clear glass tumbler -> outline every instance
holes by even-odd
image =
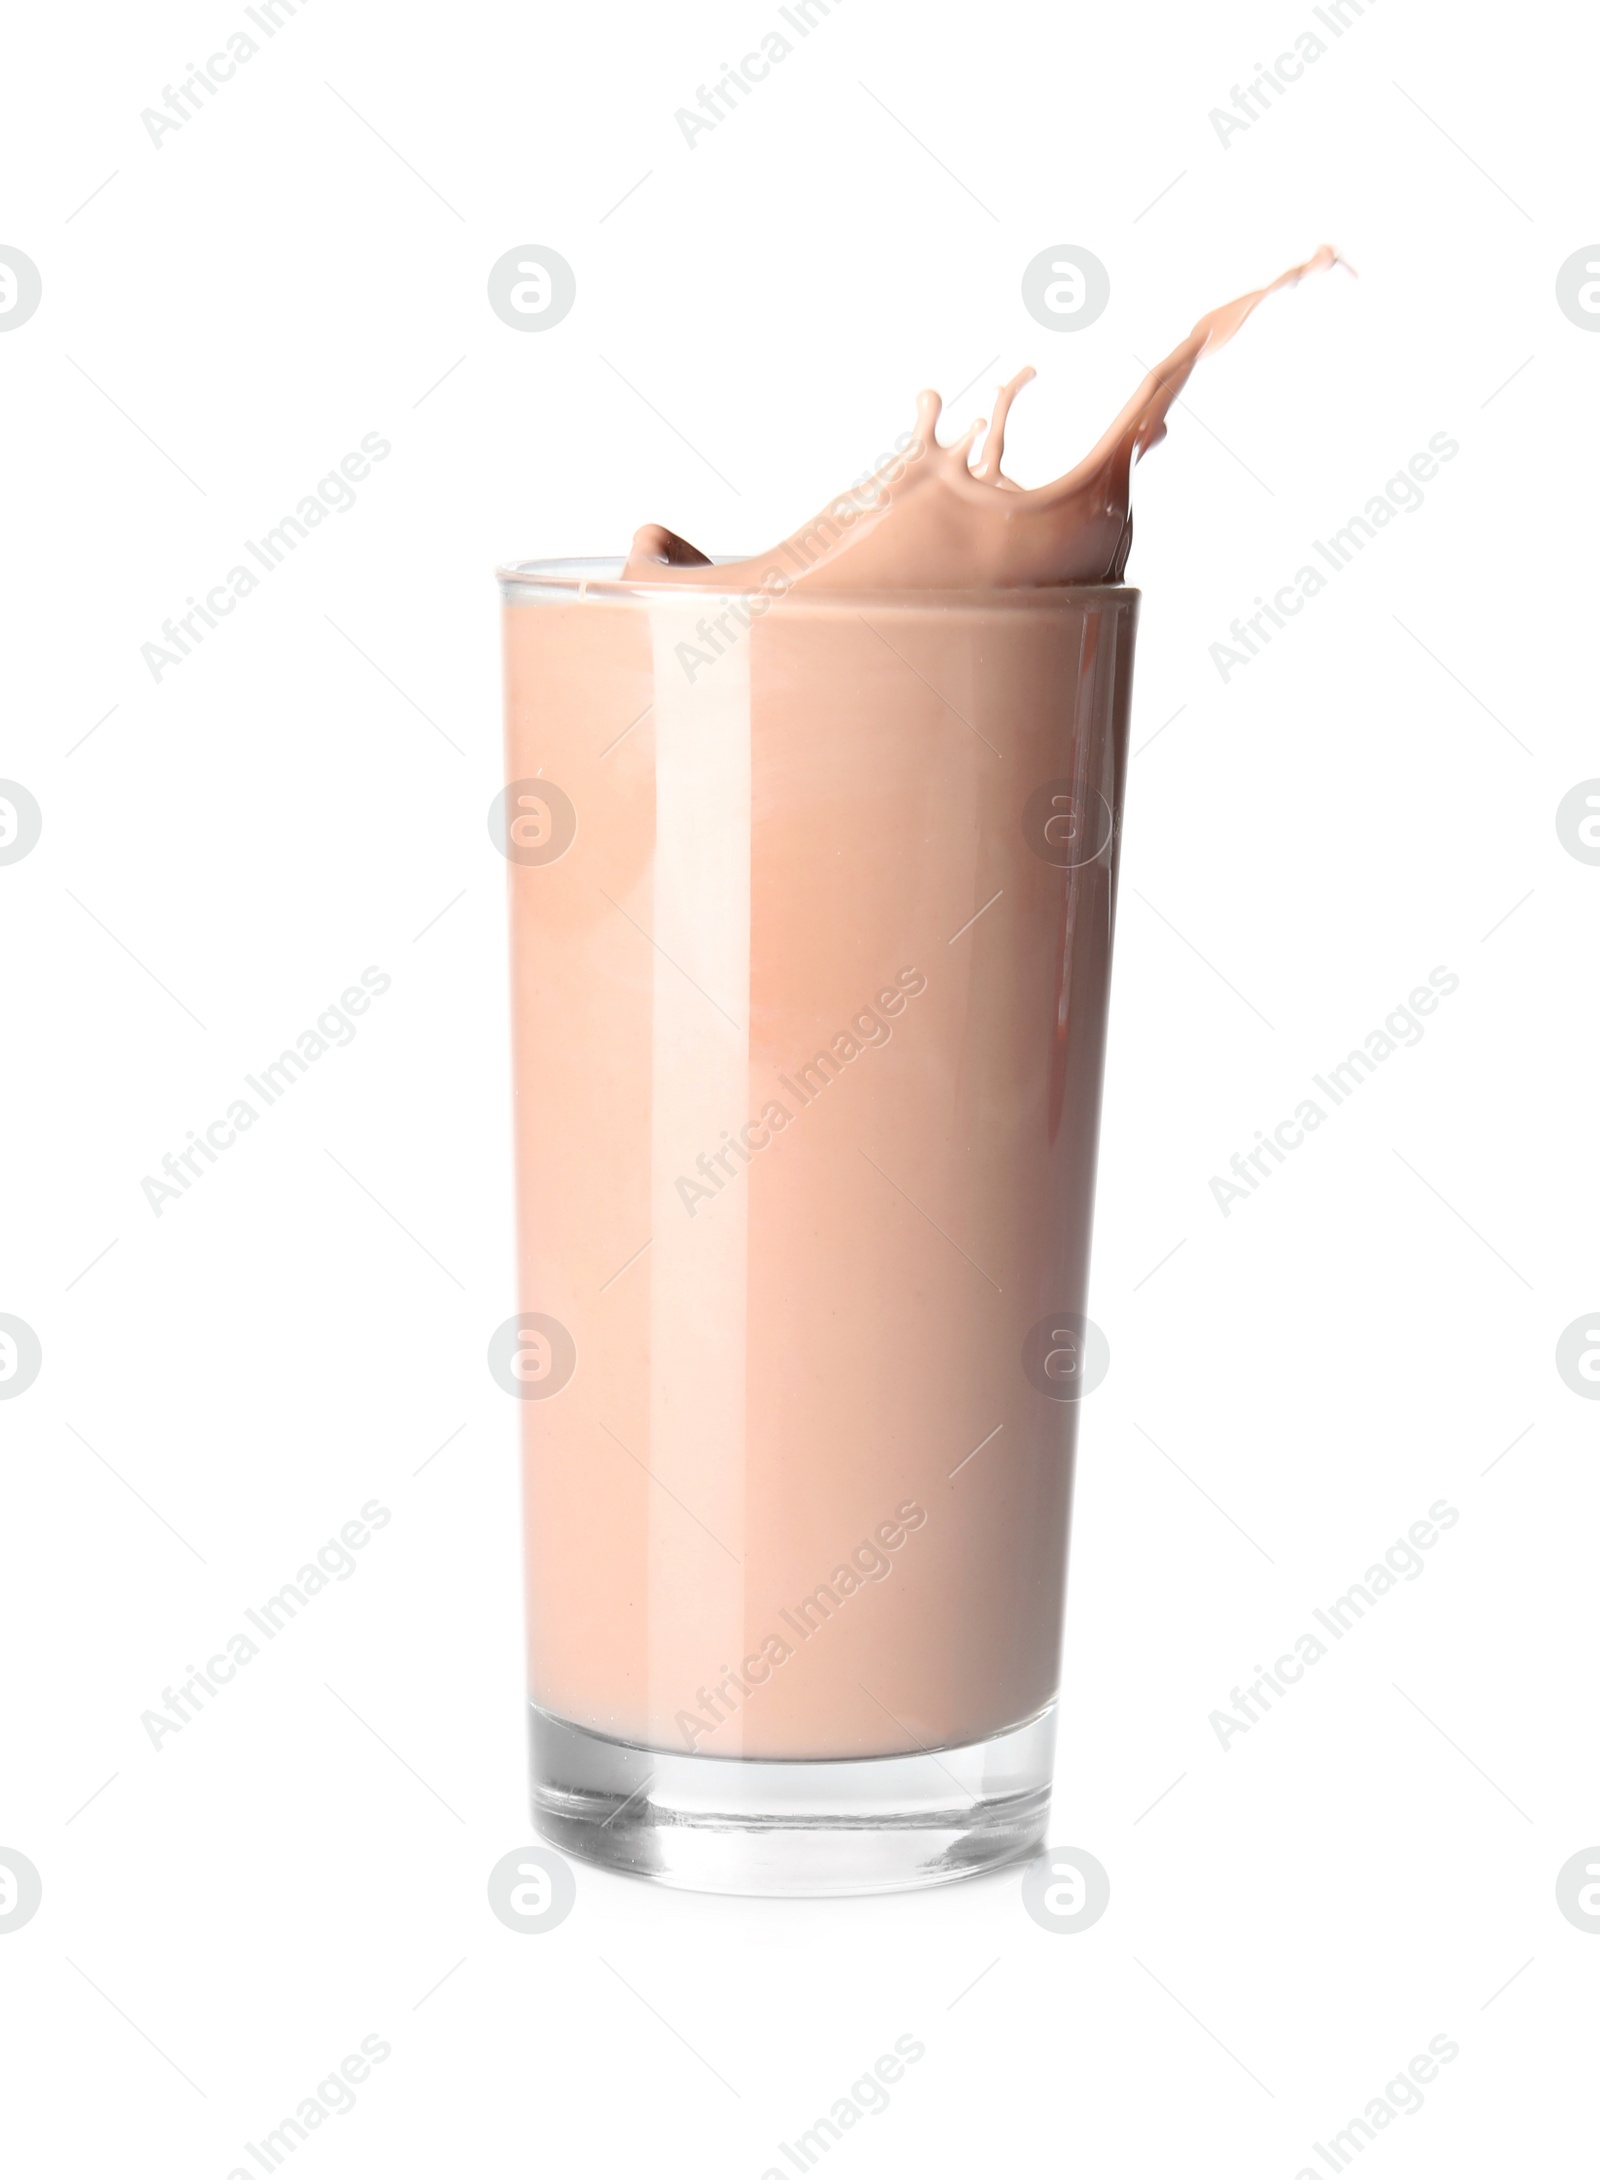
[[[742,594],[623,579],[618,562],[524,564],[503,570],[507,779],[490,824],[509,863],[521,1311],[490,1348],[496,1375],[523,1403],[533,1806],[544,1835],[569,1852],[694,1889],[775,1894],[874,1892],[953,1879],[1029,1853],[1047,1823],[1077,1405],[1104,1361],[1084,1316],[1137,594],[1120,586],[1031,592]]]

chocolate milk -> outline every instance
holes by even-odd
[[[629,577],[686,586],[780,596],[799,582],[813,589],[981,590],[1120,583],[1131,543],[1130,480],[1134,461],[1165,437],[1167,415],[1203,354],[1228,342],[1266,297],[1340,261],[1326,246],[1270,284],[1208,314],[1146,379],[1091,453],[1069,473],[1038,489],[1024,490],[1002,474],[1005,423],[1017,392],[1036,375],[1029,367],[999,391],[992,424],[979,419],[954,445],[942,449],[934,437],[941,410],[939,394],[927,390],[918,397],[917,429],[910,458],[876,477],[863,495],[846,494],[775,550],[747,561],[713,565],[695,548],[656,525],[637,532],[625,572]],[[974,443],[988,428],[981,459],[972,461]]]
[[[1213,313],[1150,376],[1089,457],[1055,483],[1025,491],[1002,474],[1005,416],[1028,371],[1001,390],[991,423],[942,448],[930,392],[903,455],[766,555],[719,565],[659,527],[640,530],[627,563],[505,570],[508,792],[522,1330],[512,1375],[524,1402],[531,1696],[539,1712],[632,1748],[710,1758],[832,1760],[970,1748],[1047,1713],[1057,1690],[1075,1420],[1098,1363],[1084,1317],[1137,595],[1125,588],[1130,474],[1201,355],[1233,333],[1270,288]],[[1335,261],[1326,249],[1273,287]]]

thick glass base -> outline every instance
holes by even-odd
[[[796,1897],[888,1892],[950,1882],[1021,1859],[1042,1845],[1048,1813],[1056,1708],[981,1742],[912,1754],[844,1760],[763,1760],[669,1753],[605,1738],[530,1706],[534,1818],[543,1835],[566,1853],[685,1889],[731,1894]]]

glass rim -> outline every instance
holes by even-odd
[[[623,557],[540,559],[500,563],[494,573],[507,605],[557,601],[675,601],[684,607],[703,601],[727,601],[764,595],[759,585],[721,589],[641,578],[623,579]],[[1052,608],[1140,600],[1138,587],[1119,583],[1019,587],[976,587],[944,589],[907,586],[861,589],[799,587],[798,577],[784,592],[766,591],[770,606],[851,609],[865,606],[936,607],[944,611],[977,610],[1047,611]],[[715,556],[713,567],[749,564],[749,556]]]

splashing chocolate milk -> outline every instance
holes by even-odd
[[[699,550],[656,525],[637,532],[625,571],[628,577],[738,591],[803,584],[816,589],[967,589],[1120,583],[1131,543],[1130,481],[1133,463],[1166,435],[1168,413],[1203,354],[1228,342],[1266,297],[1340,261],[1327,245],[1271,283],[1207,315],[1144,382],[1092,452],[1064,477],[1027,491],[1002,474],[1005,426],[1013,400],[1036,373],[1028,366],[999,391],[992,423],[980,418],[948,449],[936,442],[942,399],[932,390],[918,396],[916,434],[908,460],[876,478],[867,508],[847,494],[771,553],[715,567]],[[982,459],[972,464],[973,449],[985,431]]]
[[[521,1304],[490,1361],[523,1408],[535,1814],[573,1852],[706,1890],[841,1893],[940,1882],[1031,1851],[1048,1817],[1076,1419],[1109,1360],[1085,1312],[1137,595],[1124,587],[1131,473],[1202,354],[1233,334],[1270,288],[1202,319],[1075,470],[1031,492],[1002,475],[1004,420],[1027,372],[1003,389],[985,444],[937,445],[938,397],[924,394],[908,455],[768,554],[719,566],[660,528],[640,531],[629,561],[504,569],[508,783],[495,833],[510,873]],[[1335,262],[1325,249],[1273,287]]]

